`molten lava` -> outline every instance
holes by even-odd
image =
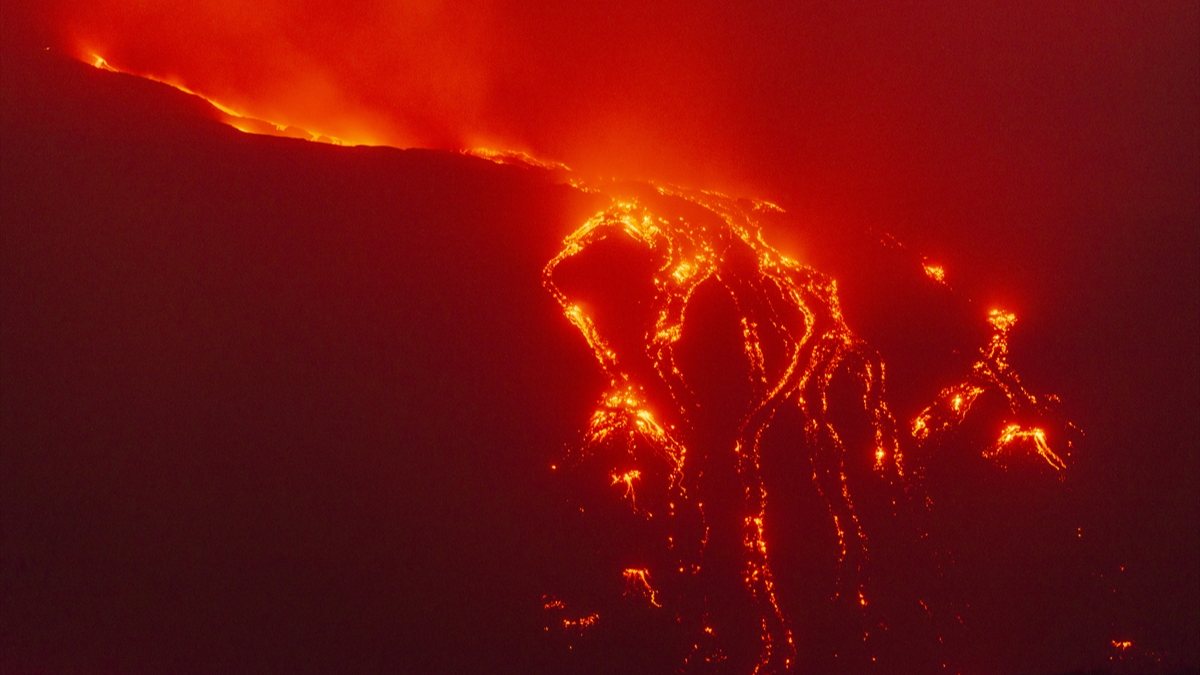
[[[946,273],[944,267],[939,265],[926,262],[922,264],[922,269],[928,278],[940,284],[946,284]]]
[[[989,391],[1001,394],[1010,414],[1019,419],[1045,419],[1054,417],[1058,398],[1052,395],[1041,398],[1027,390],[1008,362],[1010,333],[1017,320],[1015,313],[994,309],[989,312],[988,320],[994,332],[964,381],[943,389],[932,404],[923,410],[914,421],[911,428],[912,436],[919,442],[931,441],[960,425],[965,419],[979,397]],[[1003,462],[1007,455],[1023,447],[1031,449],[1055,471],[1063,471],[1067,464],[1048,444],[1046,431],[1039,427],[1026,427],[1018,422],[1007,422],[1000,431],[994,443],[983,451],[983,456]],[[1070,433],[1078,430],[1067,421],[1064,426]],[[1067,439],[1067,448],[1074,442]]]
[[[1050,405],[1026,390],[1008,362],[1008,339],[1016,315],[997,310],[988,314],[994,333],[964,382],[945,388],[914,421],[908,434],[900,433],[885,396],[885,366],[880,356],[852,332],[841,312],[835,281],[779,252],[765,241],[755,214],[779,208],[764,202],[743,202],[715,193],[658,187],[658,197],[677,199],[701,207],[703,215],[693,220],[658,215],[648,202],[663,200],[622,198],[593,216],[565,239],[562,250],[544,268],[543,283],[568,320],[579,330],[609,383],[592,415],[577,460],[598,455],[612,464],[611,481],[636,513],[673,522],[663,543],[675,561],[654,575],[675,575],[672,587],[689,587],[688,580],[704,574],[710,526],[706,519],[704,484],[689,472],[703,411],[680,363],[679,346],[685,335],[685,319],[702,284],[716,284],[737,309],[749,397],[726,452],[732,457],[742,494],[743,591],[757,604],[758,646],[753,672],[787,671],[800,660],[791,623],[780,602],[769,546],[769,497],[764,481],[762,439],[782,410],[798,412],[806,424],[795,451],[811,453],[811,483],[824,502],[837,538],[837,562],[842,571],[834,599],[847,598],[862,611],[870,604],[868,587],[869,539],[858,514],[847,475],[847,463],[855,456],[868,455],[881,482],[912,490],[920,488],[906,470],[905,449],[929,444],[960,426],[978,398],[991,390],[1002,395],[1014,417],[1041,419]],[[575,299],[558,284],[560,267],[594,247],[613,239],[630,241],[650,253],[655,266],[648,305],[653,319],[644,328],[641,353],[623,353],[583,302]],[[1028,445],[1057,472],[1067,465],[1050,447],[1045,430],[1009,422],[982,455],[997,459]],[[855,405],[865,412],[870,445],[848,445],[831,392],[836,378],[849,375],[860,393]],[[724,653],[705,612],[690,617],[677,607],[677,620],[699,631],[687,663],[724,661]],[[661,477],[666,498],[657,505],[634,500],[634,481]],[[627,586],[659,608],[659,599],[648,583],[649,569],[624,569]],[[943,268],[927,265],[924,270],[933,280],[944,283]],[[642,466],[666,466],[666,471],[641,471]],[[683,542],[689,531],[696,541]]]

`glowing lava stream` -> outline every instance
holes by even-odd
[[[729,447],[744,501],[741,519],[742,584],[758,610],[758,653],[753,673],[788,671],[798,664],[796,641],[780,600],[770,556],[767,490],[763,481],[762,446],[764,436],[782,410],[799,414],[805,426],[797,445],[810,454],[812,486],[825,504],[837,541],[837,596],[863,610],[871,603],[867,580],[868,537],[858,516],[847,477],[847,459],[859,452],[872,459],[875,473],[889,484],[911,485],[915,477],[905,464],[905,449],[934,443],[962,424],[976,401],[988,391],[1002,395],[1011,414],[982,455],[1003,464],[1023,448],[1059,473],[1067,467],[1064,458],[1052,449],[1046,430],[1028,423],[1053,414],[1057,399],[1030,394],[1008,362],[1008,340],[1016,315],[996,309],[987,316],[994,332],[963,382],[944,388],[902,433],[888,405],[885,393],[885,366],[880,356],[851,330],[841,312],[835,280],[782,254],[765,240],[756,214],[783,210],[767,201],[740,200],[720,193],[658,185],[656,198],[680,200],[699,208],[704,217],[668,219],[652,212],[644,199],[617,198],[565,238],[562,249],[542,269],[542,284],[584,339],[609,382],[590,418],[577,457],[610,456],[609,480],[634,513],[643,517],[702,523],[697,540],[688,542],[673,528],[664,543],[674,557],[671,569],[623,568],[624,597],[655,610],[671,611],[697,634],[686,663],[723,661],[718,634],[705,615],[683,617],[683,609],[672,609],[672,598],[650,582],[671,576],[694,577],[702,572],[709,532],[702,490],[690,480],[688,438],[697,425],[698,405],[676,358],[687,312],[700,285],[713,281],[732,301],[739,315],[741,342],[751,394]],[[601,241],[622,236],[648,251],[657,262],[650,302],[655,320],[645,331],[641,354],[619,354],[587,308],[559,287],[558,268]],[[857,383],[861,408],[866,414],[870,447],[849,447],[836,427],[830,389],[837,376],[848,375]],[[349,144],[347,140],[256,119],[169,80],[139,74],[205,100],[223,115],[225,123],[248,133],[288,136],[335,144]],[[565,180],[579,189],[597,194],[604,191],[570,176],[566,165],[541,160],[522,152],[477,148],[463,152],[502,164],[517,163],[565,173]],[[545,595],[543,609],[558,614],[557,628],[579,636],[604,620],[597,612],[567,615],[564,601]],[[638,499],[639,489],[658,474],[641,469],[642,462],[666,466],[663,504]],[[925,261],[921,269],[932,282],[946,285],[945,268]],[[94,53],[89,62],[99,69],[122,72]],[[650,375],[630,366],[629,361],[645,357],[651,365]],[[669,406],[657,414],[648,405],[654,391],[656,403]]]
[[[987,318],[993,329],[993,334],[965,381],[942,390],[932,404],[921,412],[914,421],[911,430],[914,439],[923,442],[934,438],[961,424],[978,398],[990,389],[1003,395],[1011,414],[1036,419],[1051,417],[1058,398],[1052,395],[1043,400],[1026,389],[1008,361],[1010,332],[1017,319],[1014,313],[993,309]],[[1026,428],[1016,422],[1005,425],[992,445],[983,451],[984,456],[1002,462],[1006,461],[1007,455],[1023,446],[1032,450],[1057,472],[1066,469],[1066,461],[1050,448],[1045,430],[1039,427]],[[1074,425],[1067,423],[1068,428],[1074,430]],[[1068,448],[1073,444],[1068,440]]]
[[[710,526],[704,520],[703,496],[690,480],[688,436],[695,426],[699,409],[677,360],[676,347],[683,334],[685,315],[698,288],[710,280],[728,294],[737,310],[752,397],[730,448],[744,496],[742,583],[759,608],[759,646],[753,673],[789,671],[797,662],[796,641],[778,596],[766,535],[768,494],[763,481],[762,439],[780,411],[798,411],[805,424],[800,446],[810,453],[813,487],[825,503],[837,538],[839,572],[837,595],[864,609],[870,603],[867,586],[868,538],[856,510],[847,476],[848,453],[870,453],[876,473],[888,483],[910,485],[902,448],[929,443],[962,423],[977,398],[990,389],[1002,394],[1012,414],[1040,420],[1056,399],[1042,400],[1027,391],[1007,362],[1009,333],[1017,317],[997,309],[987,317],[995,331],[964,383],[945,388],[914,421],[909,434],[901,434],[884,396],[885,368],[880,356],[852,332],[841,313],[835,281],[783,255],[765,241],[754,213],[779,208],[766,202],[744,202],[717,193],[657,187],[658,195],[682,199],[705,209],[712,217],[702,222],[660,217],[634,199],[617,199],[567,237],[561,250],[543,269],[543,283],[570,322],[580,331],[609,384],[589,422],[579,457],[611,456],[611,480],[636,514],[674,520],[700,519],[704,531],[690,558],[672,531],[665,544],[677,554],[671,573],[695,576],[702,570]],[[649,251],[657,263],[650,302],[654,318],[644,335],[644,355],[619,354],[582,302],[573,300],[557,281],[559,267],[601,241],[624,236]],[[856,379],[870,428],[871,448],[848,448],[833,420],[831,385],[840,372]],[[982,456],[1000,461],[1020,446],[1029,447],[1058,473],[1066,462],[1050,448],[1045,431],[1008,422]],[[665,463],[668,499],[661,515],[635,499],[634,481],[647,479],[637,465],[648,462]],[[714,631],[706,616],[678,617],[701,631],[685,664],[723,660],[722,650],[713,644]],[[653,607],[662,606],[647,581],[648,569],[623,571],[627,582],[635,581]],[[667,423],[648,406],[649,391],[665,391],[670,404]],[[652,382],[626,362],[644,357],[652,363]],[[923,271],[936,283],[946,283],[943,267],[926,264]],[[769,359],[766,343],[782,345],[783,358]]]

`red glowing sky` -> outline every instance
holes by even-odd
[[[1188,178],[1195,175],[1200,84],[1195,54],[1200,14],[1193,2],[1104,7],[1036,2],[922,8],[816,7],[791,3],[752,8],[718,2],[608,3],[387,3],[200,2],[175,4],[58,0],[10,10],[17,33],[26,25],[47,44],[81,56],[97,51],[124,69],[177,78],[192,88],[261,117],[339,136],[407,147],[501,146],[524,149],[592,173],[673,181],[782,200],[797,217],[835,225],[881,225],[927,252],[995,280],[1028,259],[1023,247],[1001,246],[1015,235],[1044,238],[1071,257],[1087,253],[1066,229],[1111,218],[1177,219],[1196,210]],[[986,287],[1009,306],[1052,280],[1032,277]]]
[[[791,194],[802,184],[812,196],[887,199],[892,219],[901,194],[955,189],[965,157],[973,157],[978,180],[1036,189],[1099,161],[1122,165],[1151,149],[1157,157],[1175,139],[1197,87],[1194,47],[1197,10],[1192,2],[1096,8],[1032,2],[916,10],[801,6],[789,3],[751,9],[717,2],[613,3],[438,2],[406,3],[217,2],[169,3],[55,0],[29,12],[61,49],[98,51],[128,69],[177,76],[194,88],[262,115],[340,135],[408,146],[514,145],[585,167],[618,174],[748,187]]]

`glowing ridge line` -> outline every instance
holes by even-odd
[[[117,68],[101,55],[91,52],[85,61],[97,69],[113,73],[129,75],[165,85],[206,102],[223,116],[222,122],[242,133],[293,138],[341,146],[378,145],[368,141],[353,142],[334,135],[308,131],[295,126],[271,121],[244,113],[190,88],[175,80],[144,73],[134,73]]]

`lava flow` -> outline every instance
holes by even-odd
[[[962,423],[979,397],[990,389],[1002,395],[1010,414],[1023,418],[1044,419],[1052,416],[1058,400],[1054,395],[1043,399],[1028,391],[1008,362],[1010,332],[1017,319],[1014,313],[996,309],[989,313],[988,320],[994,332],[965,381],[943,389],[932,404],[921,412],[914,421],[911,430],[913,437],[922,443],[931,440]],[[1003,463],[1009,455],[1023,447],[1032,450],[1057,472],[1066,469],[1066,463],[1048,444],[1046,431],[1038,426],[1027,428],[1015,421],[1004,426],[993,443],[983,451],[983,455]],[[1077,431],[1068,421],[1065,425],[1068,431]],[[1066,440],[1068,449],[1074,443]]]
[[[806,454],[812,488],[819,495],[836,536],[838,577],[833,599],[864,615],[871,601],[869,537],[856,506],[847,465],[868,456],[881,489],[890,492],[893,509],[921,490],[920,467],[910,472],[905,449],[922,449],[960,427],[978,398],[991,390],[1002,395],[1015,419],[1043,420],[1055,398],[1041,399],[1026,390],[1008,362],[1008,338],[1016,316],[996,309],[987,318],[995,331],[964,382],[943,389],[904,433],[890,409],[885,390],[885,366],[879,354],[853,332],[842,314],[836,281],[786,256],[765,240],[757,216],[780,209],[771,203],[739,200],[715,193],[659,187],[651,194],[614,200],[566,238],[562,249],[543,269],[543,284],[587,343],[608,384],[590,418],[575,465],[594,460],[606,468],[612,486],[636,516],[662,524],[663,547],[669,554],[662,569],[625,568],[626,598],[673,612],[676,625],[689,626],[694,635],[684,669],[727,661],[730,649],[708,608],[718,597],[682,597],[688,593],[713,594],[705,580],[709,543],[715,533],[705,505],[710,486],[695,467],[695,446],[713,443],[706,409],[680,360],[686,320],[702,287],[715,286],[735,307],[748,396],[722,450],[730,459],[741,493],[741,586],[752,603],[757,645],[747,667],[754,673],[790,671],[803,661],[772,562],[773,515],[765,479],[763,440],[782,413],[799,414],[804,431],[790,443],[794,452]],[[607,321],[560,284],[561,269],[590,250],[620,241],[649,253],[654,267],[650,296],[637,299],[649,308],[639,341],[631,343],[601,327]],[[982,455],[999,461],[1027,446],[1058,473],[1067,467],[1041,428],[1008,421]],[[696,206],[688,217],[659,215],[654,206]],[[857,393],[850,404],[833,391],[847,380]],[[933,280],[945,284],[943,268],[926,264],[923,271]],[[664,591],[650,587],[650,575],[662,581]],[[658,499],[642,499],[638,490],[658,495]],[[861,640],[869,644],[872,630],[864,629]]]

